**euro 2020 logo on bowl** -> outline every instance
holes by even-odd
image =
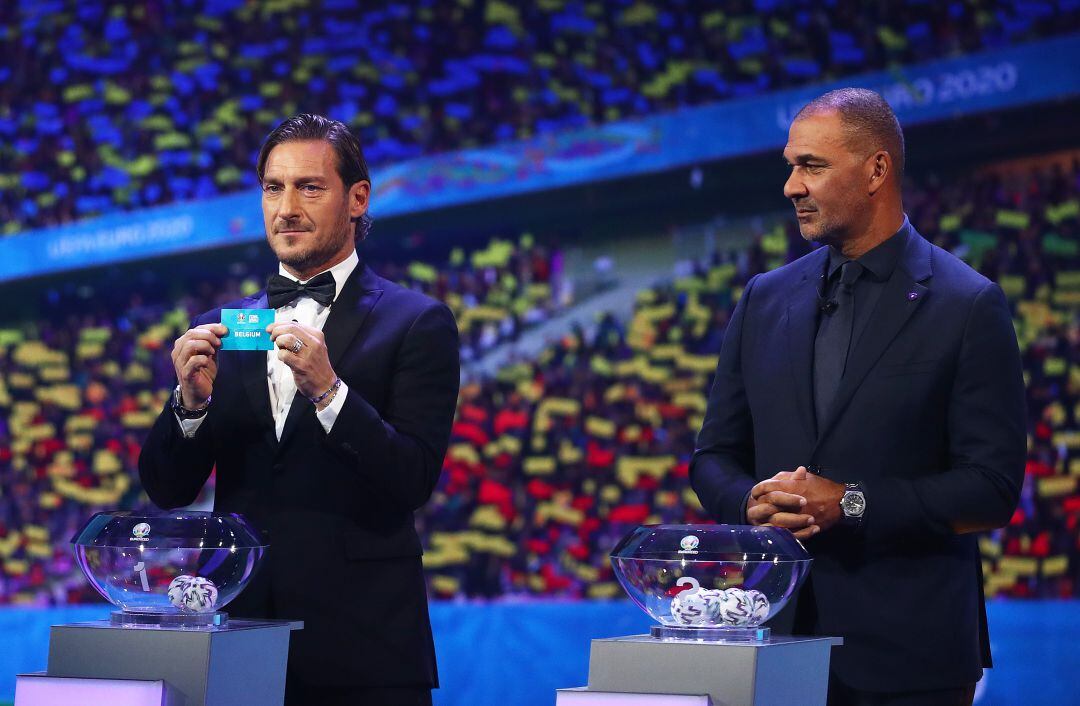
[[[696,550],[699,545],[699,538],[694,535],[687,535],[681,539],[680,544],[682,551],[681,553],[696,553]]]
[[[146,541],[147,538],[150,532],[150,526],[146,523],[139,523],[132,528],[132,539],[135,541]]]

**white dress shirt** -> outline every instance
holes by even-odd
[[[278,349],[266,352],[267,374],[271,411],[274,419],[276,436],[280,440],[282,432],[297,390],[292,370],[278,356]],[[322,330],[329,315],[330,307],[321,305],[307,295],[301,295],[291,303],[276,309],[275,323],[295,321],[304,325]],[[316,416],[326,433],[330,432],[344,404],[349,387],[343,381],[332,401],[323,409],[316,412]],[[336,286],[335,299],[340,295],[345,283],[360,261],[354,250],[345,260],[327,270],[334,277]],[[204,419],[205,415],[196,419],[185,420],[177,418],[185,437],[192,438]],[[279,275],[295,280],[279,263]],[[301,280],[302,285],[311,280]]]

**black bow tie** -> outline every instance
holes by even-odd
[[[270,275],[266,290],[269,307],[276,309],[289,304],[302,295],[308,296],[323,306],[331,306],[336,294],[336,282],[331,272],[324,272],[303,284],[278,274]]]

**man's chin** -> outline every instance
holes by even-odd
[[[819,223],[799,223],[801,237],[806,241],[810,243],[825,245],[832,245],[836,240],[835,231],[824,227]]]
[[[340,243],[331,243],[320,240],[293,238],[288,235],[278,233],[268,238],[268,244],[280,263],[294,270],[303,272],[323,265],[333,259],[341,250],[344,245],[344,240]],[[311,235],[309,232],[301,235]]]
[[[291,268],[298,270],[305,270],[319,262],[320,257],[318,253],[294,249],[277,247],[272,249],[279,262]]]
[[[818,242],[824,237],[824,231],[820,227],[814,224],[806,224],[800,223],[799,226],[801,236],[805,241],[813,243]]]

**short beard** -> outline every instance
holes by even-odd
[[[843,229],[832,224],[820,220],[815,226],[816,235],[808,235],[800,224],[800,234],[805,241],[812,243],[819,243],[825,245],[835,245],[843,240]]]
[[[308,252],[295,254],[291,256],[278,256],[279,262],[298,272],[304,272],[326,261],[333,253],[320,250],[313,250]]]
[[[313,246],[310,250],[291,253],[280,253],[274,252],[280,262],[298,272],[304,272],[309,271],[331,261],[331,259],[341,251],[345,244],[352,236],[351,228],[353,224],[348,219],[340,227],[339,236],[321,247],[317,245]]]

